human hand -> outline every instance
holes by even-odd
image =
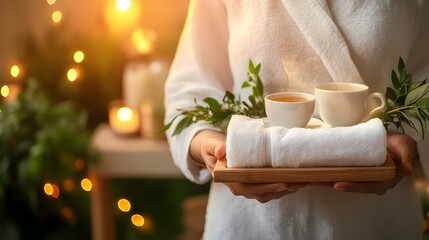
[[[411,176],[413,168],[412,170],[413,161],[418,160],[418,156],[417,145],[413,139],[407,135],[401,133],[388,131],[387,136],[387,150],[390,155],[395,163],[397,170],[397,174],[395,178],[391,180],[378,182],[338,182],[334,183],[333,187],[338,190],[354,192],[369,193],[381,195],[385,194],[388,190],[396,186],[397,183],[401,180],[403,176]]]
[[[190,149],[191,155],[194,160],[205,164],[207,168],[213,176],[214,170],[217,160],[226,156],[226,136],[222,133],[205,129],[197,134],[192,141]],[[262,203],[277,199],[294,192],[307,185],[303,183],[229,183],[225,183],[225,184],[235,196],[243,196],[249,199],[254,199]]]

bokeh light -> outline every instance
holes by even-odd
[[[52,21],[55,23],[59,23],[62,19],[62,12],[60,11],[54,11],[52,14]]]
[[[151,52],[154,48],[154,43],[155,43],[157,39],[157,35],[154,31],[149,29],[138,28],[133,31],[131,38],[132,43],[134,47],[135,47],[137,52],[142,53],[147,53]]]
[[[67,73],[67,79],[71,82],[77,81],[76,80],[78,77],[78,71],[74,68],[70,68]]]
[[[73,211],[68,207],[63,207],[61,208],[61,212],[63,216],[63,217],[69,221],[72,221],[74,217]]]
[[[74,163],[75,169],[79,171],[80,171],[84,170],[85,164],[84,160],[80,159],[76,159]]]
[[[83,180],[82,178],[81,185],[82,189],[86,191],[91,191],[92,187],[92,183],[89,179],[85,178]]]
[[[48,183],[46,183],[43,188],[46,195],[51,196],[55,198],[58,198],[60,193],[58,186],[54,184]]]
[[[73,190],[75,186],[75,184],[73,180],[69,178],[68,177],[65,181],[64,179],[62,186],[65,191],[69,192],[73,191]]]
[[[50,5],[54,5],[56,2],[56,0],[47,0],[47,3]]]
[[[51,196],[55,198],[58,198],[60,193],[58,186],[54,184],[52,184],[52,187],[53,191]]]
[[[2,96],[6,98],[9,94],[10,92],[10,91],[9,87],[6,85],[5,85],[1,87],[0,92]]]
[[[13,65],[10,70],[11,76],[15,78],[19,76],[20,70],[18,66],[19,65]]]
[[[53,187],[52,184],[48,183],[47,182],[44,186],[44,190],[45,194],[49,195],[50,196],[52,195],[54,190],[53,191]]]
[[[121,211],[125,212],[129,212],[131,208],[131,206],[130,202],[126,199],[120,199],[118,202],[118,207]]]
[[[75,52],[73,57],[75,62],[78,63],[82,62],[84,59],[84,53],[81,51],[77,51]]]
[[[134,225],[138,227],[140,227],[144,225],[144,219],[142,215],[138,214],[135,214],[131,216],[131,221],[133,224]]]

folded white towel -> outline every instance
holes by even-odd
[[[228,167],[313,167],[336,166],[378,166],[384,164],[387,152],[386,147],[386,131],[380,119],[371,119],[368,122],[349,127],[323,128],[294,128],[290,129],[283,127],[271,127],[264,123],[264,119],[252,119],[246,116],[234,115],[229,124],[227,132],[227,151],[226,155]]]

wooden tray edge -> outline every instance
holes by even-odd
[[[340,167],[296,168],[227,168],[225,159],[219,159],[216,164],[214,171],[213,178],[214,182],[229,182],[252,183],[265,183],[288,182],[327,182],[350,181],[357,181],[361,182],[372,181],[382,181],[394,179],[396,175],[396,166],[388,153],[385,163],[383,165],[375,167]]]

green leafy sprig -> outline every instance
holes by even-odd
[[[195,108],[189,110],[179,109],[180,113],[176,116],[166,125],[159,131],[161,133],[166,132],[179,117],[182,117],[173,132],[173,136],[181,133],[183,130],[191,125],[200,121],[205,121],[214,126],[220,127],[225,133],[232,115],[244,115],[256,118],[264,117],[266,116],[264,102],[264,91],[262,82],[259,76],[259,73],[261,69],[261,63],[255,66],[250,59],[248,67],[248,77],[246,81],[244,81],[241,87],[243,89],[248,88],[252,88],[252,93],[248,98],[248,102],[242,101],[240,95],[236,96],[231,92],[227,90],[221,101],[211,97],[207,97],[203,99],[204,105],[199,103],[194,98]]]
[[[426,83],[427,78],[421,81],[412,82],[412,74],[407,73],[403,59],[401,57],[398,64],[398,72],[392,69],[391,78],[393,88],[387,87],[385,95],[387,104],[387,106],[384,111],[374,115],[382,120],[386,128],[390,125],[393,125],[404,132],[404,124],[409,126],[416,131],[421,139],[423,139],[427,130],[427,123],[429,120],[429,97],[425,95],[429,92],[429,83]]]
[[[225,132],[232,115],[244,115],[257,118],[266,116],[264,102],[264,96],[263,85],[259,75],[261,64],[255,65],[249,60],[248,79],[244,81],[241,88],[252,88],[252,93],[248,98],[249,102],[242,101],[240,96],[236,96],[229,91],[225,92],[222,102],[210,97],[203,98],[204,105],[199,104],[195,98],[196,108],[189,110],[178,110],[181,112],[177,116],[160,130],[160,133],[165,132],[171,127],[174,121],[180,117],[183,117],[177,125],[173,133],[173,136],[178,134],[192,124],[201,121],[205,121],[214,126],[222,128]],[[417,132],[423,140],[427,130],[427,123],[429,120],[429,97],[425,95],[429,92],[429,84],[426,79],[421,81],[412,82],[412,75],[407,73],[403,59],[400,57],[397,72],[392,69],[391,78],[393,88],[387,87],[385,94],[387,105],[384,111],[378,113],[373,116],[381,119],[387,129],[391,124],[404,132],[404,124],[409,126]]]

